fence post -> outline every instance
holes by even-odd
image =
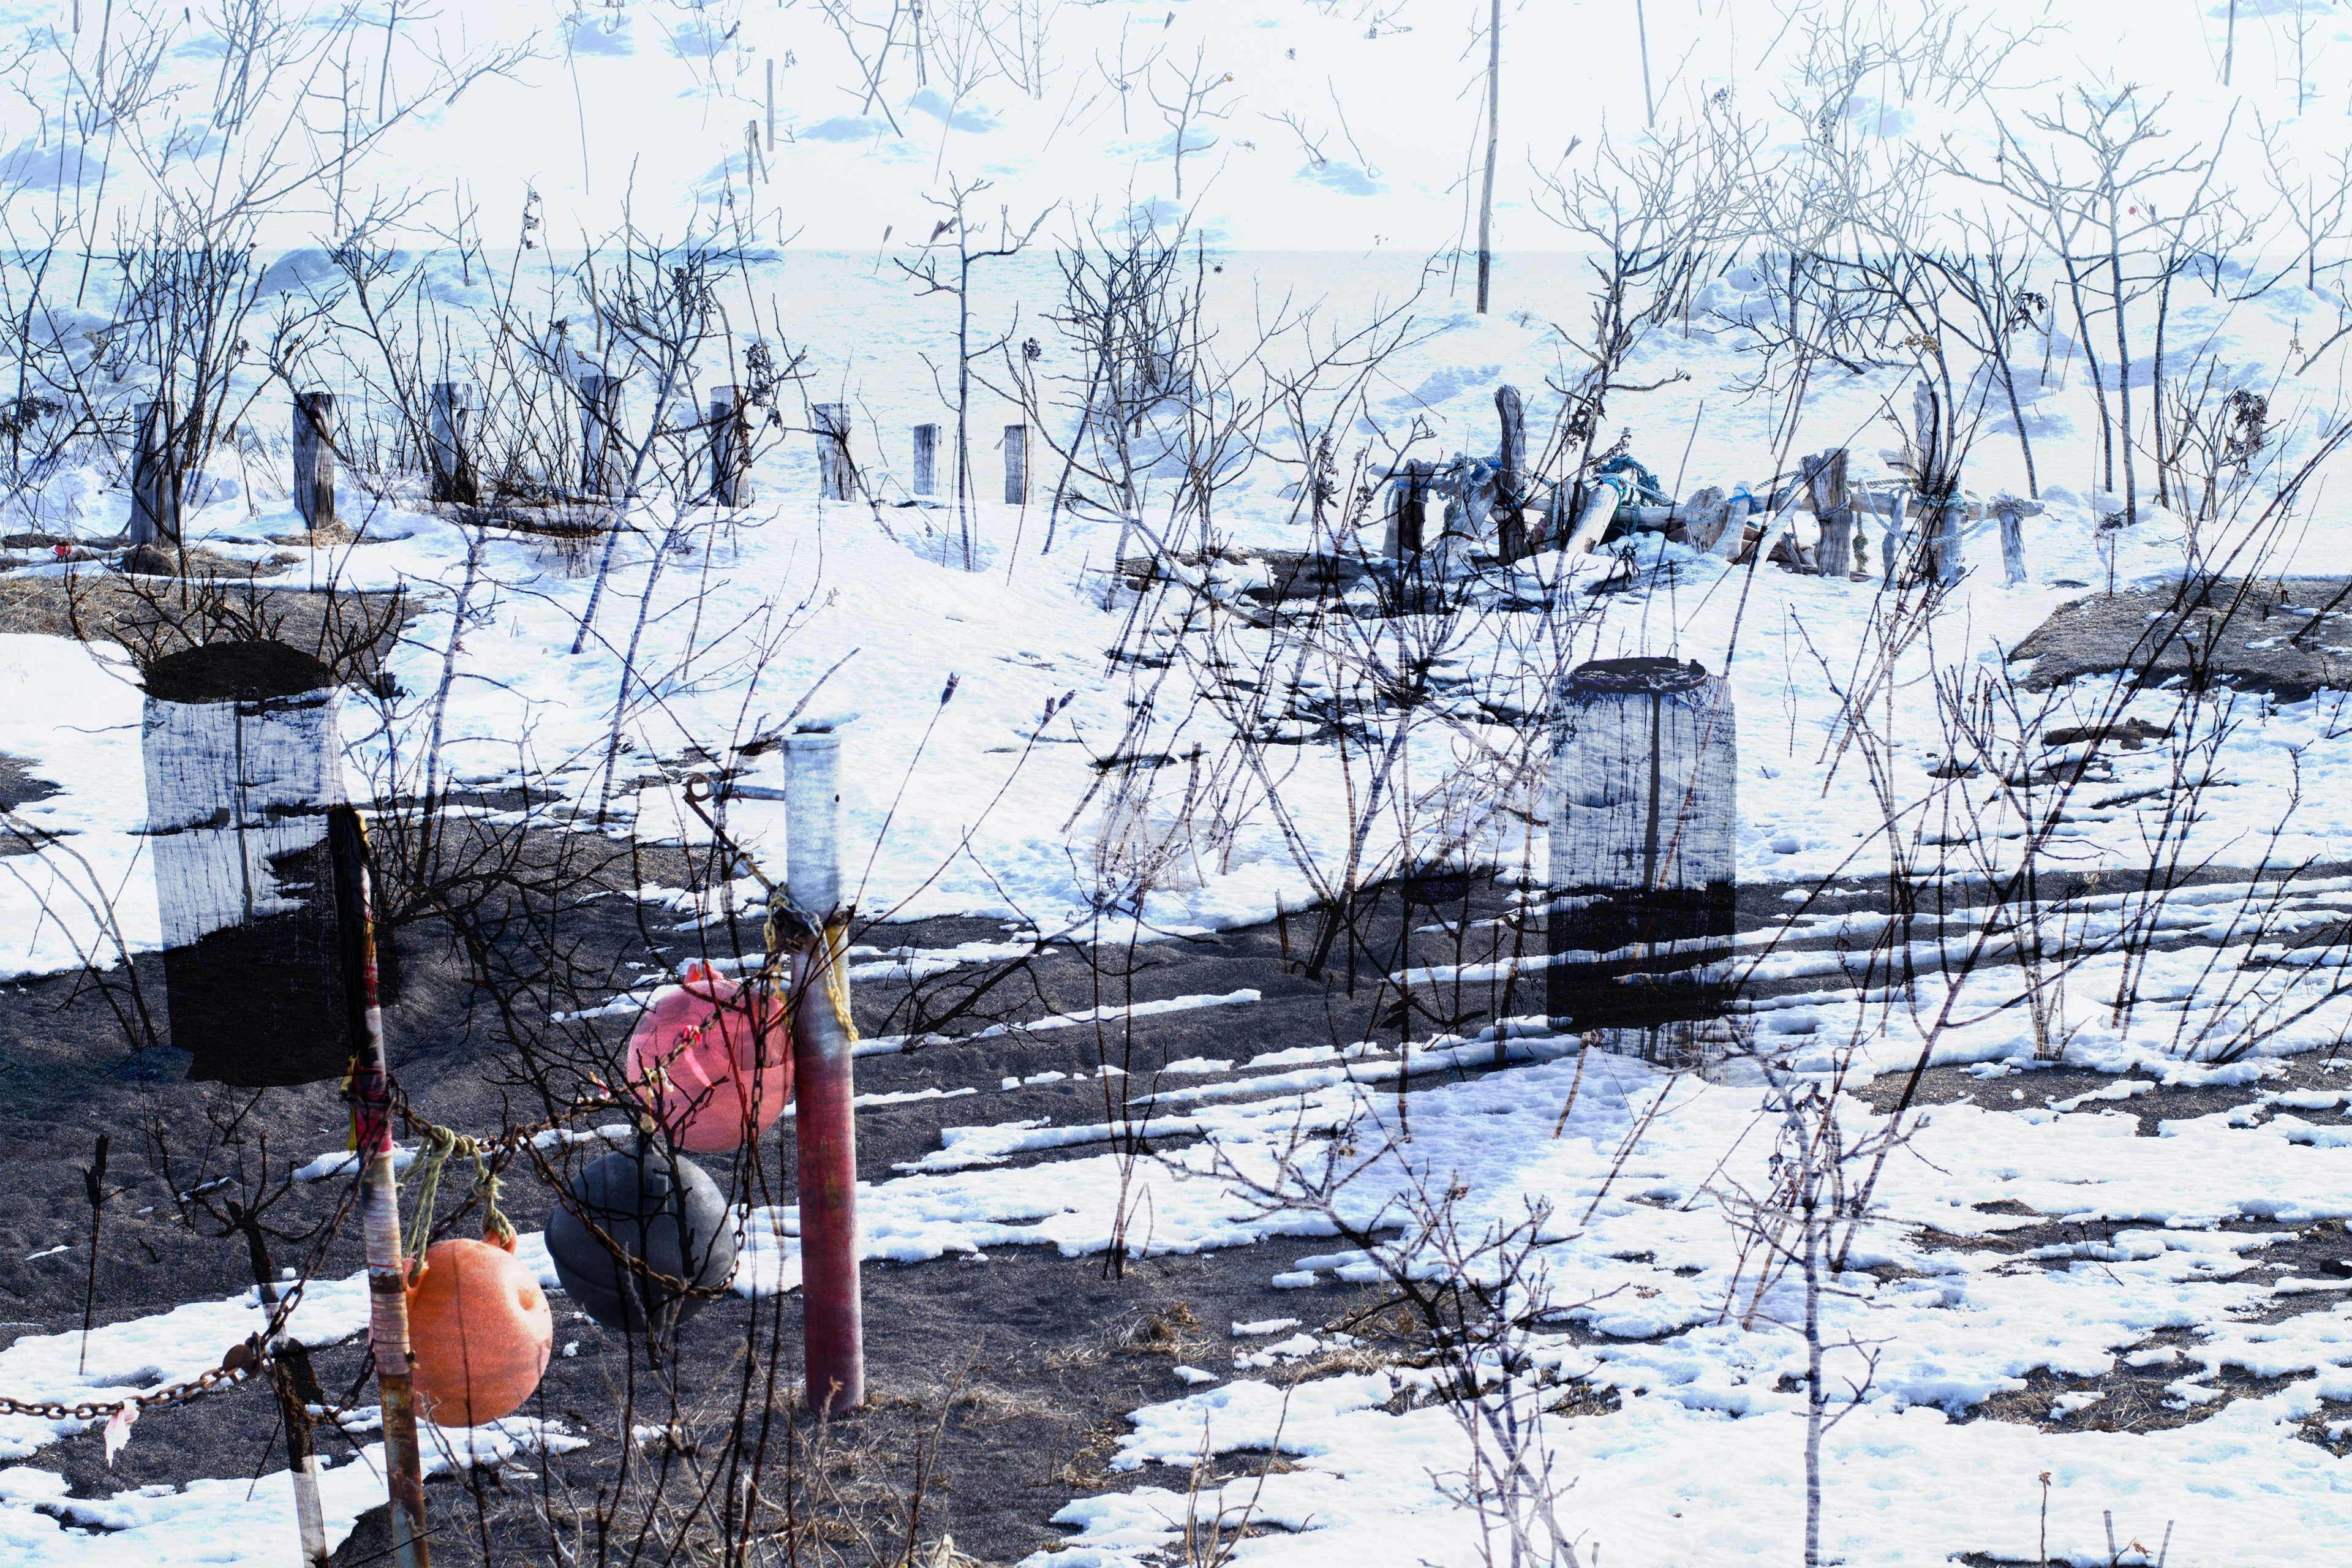
[[[329,429],[335,402],[332,393],[312,392],[295,395],[292,437],[294,469],[294,499],[306,528],[314,531],[333,527],[335,518],[336,460]]]
[[[1961,526],[1966,517],[1966,502],[1957,496],[1943,500],[1935,510],[1938,526],[1933,545],[1938,580],[1947,584],[1958,583],[1963,572]]]
[[[785,739],[787,884],[792,903],[823,924],[820,941],[794,954],[792,980],[804,1355],[808,1403],[812,1408],[837,1415],[863,1404],[862,1305],[856,1230],[856,1152],[853,1056],[845,940],[849,911],[843,904],[840,868],[839,736],[821,720]]]
[[[1499,463],[1496,486],[1497,545],[1502,559],[1507,563],[1526,553],[1523,521],[1521,515],[1527,464],[1523,399],[1516,387],[1506,384],[1497,389],[1495,397],[1500,427]]]
[[[822,404],[814,405],[819,440],[820,495],[822,499],[844,500],[852,499],[857,480],[849,450],[851,428],[848,406],[845,404]]]
[[[1003,441],[1004,455],[1004,500],[1007,505],[1026,506],[1028,498],[1027,431],[1024,424],[1004,426]]]
[[[1659,657],[1585,663],[1561,682],[1549,794],[1550,837],[1547,931],[1547,1012],[1555,1027],[1596,1033],[1598,1044],[1683,1066],[1727,1042],[1721,1025],[1735,910],[1737,760],[1734,715],[1727,684],[1697,665]]]
[[[936,466],[940,426],[934,423],[913,426],[913,492],[918,496],[933,496],[937,490]]]
[[[355,1059],[350,1081],[355,1145],[361,1163],[362,1212],[370,1293],[370,1342],[379,1384],[394,1558],[397,1568],[429,1568],[415,1405],[391,1123],[392,1097],[382,1032],[366,841],[357,811],[341,805],[331,813],[330,825]]]
[[[749,430],[740,387],[722,384],[709,390],[709,450],[712,473],[712,499],[716,505],[739,508],[751,500],[749,475]]]
[[[127,539],[132,547],[161,542],[177,545],[180,536],[179,489],[173,474],[170,458],[171,414],[166,402],[152,401],[137,405],[131,492],[132,504]]]
[[[1410,461],[1392,474],[1390,554],[1393,560],[1403,561],[1419,555],[1424,547],[1427,489],[1431,476],[1431,465]]]
[[[621,378],[592,372],[581,377],[583,449],[583,489],[597,497],[608,493],[613,477],[614,448],[616,445]]]
[[[1999,521],[2002,552],[2008,584],[2016,586],[2029,580],[2024,560],[2021,521],[2024,516],[2037,514],[2042,509],[2038,504],[2005,494],[1997,497],[1991,504]]]
[[[471,503],[478,498],[468,452],[472,429],[471,387],[460,384],[445,382],[433,384],[429,414],[429,437],[431,472],[431,498],[436,501]]]

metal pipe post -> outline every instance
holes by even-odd
[[[864,1403],[861,1291],[856,1222],[856,1173],[852,1027],[845,953],[848,911],[843,903],[840,868],[839,737],[828,728],[811,725],[786,740],[787,886],[792,902],[822,926],[822,941],[793,958],[792,995],[805,1367],[809,1405],[833,1415]]]

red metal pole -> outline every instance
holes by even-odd
[[[430,1568],[400,1235],[391,1118],[390,1083],[383,1047],[364,830],[355,809],[342,805],[331,812],[330,826],[349,989],[353,1015],[355,1051],[349,1091],[356,1150],[362,1162],[362,1217],[371,1303],[369,1329],[383,1418],[391,1526],[397,1568]]]
[[[808,1400],[812,1407],[839,1415],[864,1403],[861,1287],[856,1237],[853,1046],[845,952],[847,913],[841,904],[839,855],[838,736],[814,728],[786,740],[788,887],[793,902],[824,925],[821,943],[793,958],[793,1007],[804,1352]]]

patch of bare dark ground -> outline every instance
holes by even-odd
[[[2244,580],[2227,579],[2092,595],[2065,605],[2011,650],[2011,658],[2035,661],[2025,683],[2032,689],[2048,689],[2069,680],[2129,670],[2151,687],[2178,677],[2200,677],[2286,701],[2303,700],[2321,689],[2352,686],[2352,578],[2290,577]]]
[[[1294,1238],[1206,1254],[1130,1258],[1116,1278],[1104,1258],[1018,1245],[913,1265],[868,1264],[863,1273],[871,1406],[833,1424],[825,1437],[843,1473],[883,1513],[935,1437],[920,1536],[946,1534],[982,1562],[1010,1562],[1063,1537],[1047,1521],[1076,1491],[1129,1480],[1105,1471],[1131,1410],[1182,1394],[1178,1363],[1230,1373],[1238,1322],[1288,1316],[1310,1329],[1346,1320],[1362,1343],[1286,1370],[1290,1377],[1360,1369],[1408,1348],[1409,1335],[1352,1285],[1276,1290],[1267,1281],[1318,1243]],[[859,1058],[861,1093],[975,1088],[977,1094],[865,1108],[858,1117],[860,1177],[873,1183],[939,1147],[944,1126],[1041,1117],[1058,1124],[1103,1122],[1122,1082],[1135,1093],[1236,1076],[1165,1074],[1182,1058],[1233,1059],[1299,1045],[1430,1037],[1434,1016],[1473,1030],[1502,1010],[1540,1011],[1540,1000],[1463,988],[1401,1001],[1379,978],[1401,963],[1478,962],[1518,938],[1508,894],[1482,880],[1452,932],[1390,897],[1313,980],[1300,973],[1315,919],[1103,953],[1064,944],[1003,975],[979,965],[918,987],[877,982],[855,988],[864,1034],[934,1033],[919,1049]],[[273,1173],[344,1145],[348,1121],[334,1084],[253,1091],[175,1080],[169,1048],[138,1057],[92,977],[64,975],[0,988],[0,1131],[15,1200],[0,1218],[0,1256],[28,1259],[0,1270],[0,1339],[79,1328],[89,1258],[82,1172],[101,1132],[114,1140],[92,1317],[103,1326],[252,1285],[244,1242],[182,1221],[173,1194],[268,1156]],[[433,1482],[429,1506],[452,1532],[437,1548],[448,1562],[543,1560],[551,1551],[546,1517],[576,1518],[615,1477],[629,1348],[570,1310],[556,1295],[558,1355],[529,1411],[591,1436],[589,1447]],[[493,1005],[511,955],[469,950],[425,921],[396,933],[398,992],[385,1026],[396,1078],[419,1111],[444,1124],[480,1132],[540,1116]],[[63,1474],[74,1497],[284,1468],[273,1401],[251,1385],[151,1413],[110,1471],[94,1433],[42,1449],[31,1462]],[[615,853],[581,871],[562,906],[574,1006],[599,1004],[658,964],[756,942],[756,928],[685,930],[677,914],[612,894],[652,881],[680,886],[691,870],[676,852]],[[730,1409],[749,1356],[787,1390],[801,1382],[796,1301],[756,1303],[727,1296],[684,1326],[672,1364],[685,1406]],[[1069,1028],[973,1038],[989,1026],[1113,1004],[1245,990],[1258,1002],[1145,1016],[1130,1029]],[[1003,922],[948,920],[866,931],[864,943],[934,949],[1010,934]],[[360,1343],[320,1351],[320,1375],[335,1400],[373,1404]],[[289,1232],[323,1219],[342,1195],[341,1182],[298,1184],[269,1219]],[[545,1225],[553,1196],[520,1164],[509,1172],[508,1210],[524,1229]],[[765,1141],[766,1203],[791,1201],[793,1153],[788,1120]],[[321,1278],[345,1277],[363,1266],[356,1225],[347,1225],[315,1264]],[[468,1234],[480,1219],[456,1179],[444,1184],[441,1234]],[[131,967],[152,1003],[164,996],[160,961],[150,955]],[[616,1051],[631,1020],[608,1017],[580,1026]],[[352,1463],[352,1442],[325,1435],[330,1463]],[[1097,1072],[1106,1060],[1129,1073],[1108,1091]],[[309,1266],[306,1249],[287,1243],[274,1261]],[[1007,1093],[1003,1079],[1070,1075]],[[736,1162],[714,1156],[705,1164],[724,1185]],[[1181,1491],[1181,1470],[1146,1471]]]

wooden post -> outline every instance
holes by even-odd
[[[1026,506],[1028,497],[1027,434],[1025,425],[1010,425],[1003,427],[1003,443],[1004,457],[1004,501],[1009,506]]]
[[[936,462],[940,426],[934,423],[913,426],[913,491],[918,496],[933,496],[937,490]]]
[[[1895,585],[1906,552],[1906,535],[1905,520],[1907,497],[1906,492],[1898,489],[1889,496],[1885,515],[1885,522],[1882,539],[1882,574],[1885,585],[1891,588]]]
[[[819,445],[820,494],[822,499],[845,500],[853,498],[857,481],[849,449],[851,426],[848,406],[845,404],[821,404],[814,406]]]
[[[1802,458],[1801,471],[1811,509],[1817,516],[1825,518],[1834,511],[1845,508],[1848,502],[1846,476],[1847,452],[1843,447]]]
[[[332,393],[313,392],[296,395],[292,427],[295,503],[307,529],[313,531],[333,527],[335,519],[336,461],[330,431],[334,402]]]
[[[1753,496],[1738,492],[1724,501],[1723,520],[1713,542],[1708,548],[1708,554],[1727,561],[1736,559],[1744,548],[1748,518],[1754,506]]]
[[[582,408],[581,413],[583,444],[583,489],[598,497],[608,494],[616,477],[621,378],[592,372],[581,376]]]
[[[298,1085],[340,1079],[349,1063],[335,923],[327,813],[341,797],[340,742],[330,671],[310,654],[277,642],[214,643],[164,656],[148,671],[142,732],[149,851],[152,858],[167,1008],[173,1047],[191,1053],[188,1078],[247,1088]]]
[[[1527,451],[1523,400],[1517,388],[1507,384],[1497,388],[1495,397],[1500,428],[1496,503],[1497,551],[1502,560],[1508,563],[1526,553],[1525,532],[1520,510],[1526,487]]]
[[[1852,542],[1855,528],[1852,509],[1842,506],[1820,517],[1819,544],[1816,557],[1818,572],[1822,576],[1843,581],[1850,575],[1852,569]]]
[[[2044,509],[2038,503],[2004,493],[1996,497],[1990,504],[1999,521],[2003,558],[2007,582],[2011,586],[2028,582],[2021,521],[2024,517],[2037,515]]]
[[[1933,546],[1938,580],[1947,584],[1957,584],[1963,573],[1961,526],[1966,517],[1966,503],[1957,495],[1928,510],[1937,520],[1937,529]]]
[[[370,1342],[379,1384],[394,1560],[399,1568],[430,1568],[409,1338],[392,1129],[392,1093],[383,1045],[372,925],[372,899],[364,831],[356,810],[341,805],[331,815],[330,828],[342,927],[347,994],[352,1001],[352,1058],[348,1096],[352,1108],[354,1144],[361,1160],[362,1213],[370,1294]]]
[[[437,383],[432,388],[428,425],[431,497],[436,501],[471,503],[478,498],[469,456],[472,427],[471,387],[457,383]]]
[[[839,1415],[864,1403],[862,1304],[856,1227],[856,1172],[853,1058],[845,938],[850,910],[843,906],[840,866],[839,736],[826,725],[812,723],[786,740],[787,885],[793,904],[823,924],[820,942],[795,953],[791,972],[806,1393],[811,1408]]]
[[[131,482],[131,510],[127,540],[132,547],[159,543],[177,545],[181,535],[180,498],[171,458],[171,414],[168,403],[151,400],[136,406]]]
[[[1549,795],[1550,827],[1547,1009],[1555,1027],[1598,1033],[1599,1044],[1682,1065],[1726,1039],[1723,1014],[1734,918],[1737,757],[1734,716],[1727,685],[1699,666],[1658,657],[1586,663],[1561,683]]]
[[[749,473],[750,433],[740,388],[730,384],[712,386],[709,393],[709,444],[712,475],[712,498],[715,505],[726,507],[748,505],[751,498]]]
[[[1433,474],[1433,464],[1409,462],[1392,475],[1390,552],[1391,559],[1401,561],[1418,556],[1425,547],[1427,495]]]

